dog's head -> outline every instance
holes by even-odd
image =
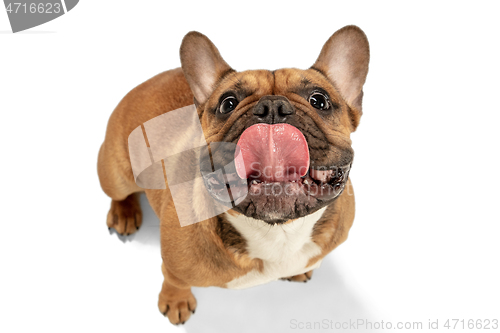
[[[212,163],[224,166],[235,159],[233,171],[226,170],[224,179],[215,176],[207,182],[208,190],[217,198],[217,191],[229,185],[231,200],[237,203],[235,210],[247,216],[273,223],[280,223],[307,215],[327,205],[337,198],[344,189],[353,159],[353,151],[351,147],[350,133],[356,130],[362,113],[362,88],[368,72],[369,48],[365,34],[357,26],[347,26],[337,31],[325,44],[318,58],[312,67],[306,70],[294,69],[235,71],[222,58],[217,49],[207,37],[197,32],[191,32],[186,35],[180,49],[182,68],[193,93],[207,143],[226,142],[238,147],[236,151],[216,154],[212,147]],[[210,173],[212,167],[202,164]],[[244,193],[239,201],[239,193]]]

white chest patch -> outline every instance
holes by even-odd
[[[254,270],[227,283],[226,287],[232,289],[240,289],[262,284],[282,278],[304,273],[320,266],[321,261],[306,269],[309,259],[321,253],[321,248],[311,240],[311,236],[314,225],[319,220],[326,208],[326,207],[310,215],[287,224],[271,226],[263,221],[254,219],[241,215],[234,217],[226,213],[226,219],[233,225],[246,241],[249,258],[257,258],[263,261],[263,271]]]

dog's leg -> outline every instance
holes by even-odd
[[[112,199],[111,206],[107,216],[107,224],[108,228],[113,228],[120,234],[125,235],[129,235],[138,230],[142,223],[142,213],[137,192],[143,190],[136,185],[131,171],[127,153],[120,147],[113,143],[106,140],[99,151],[98,166],[98,173],[101,186],[106,194]]]
[[[176,325],[185,323],[195,311],[197,305],[196,300],[191,291],[191,287],[178,279],[166,270],[164,264],[162,264],[162,271],[164,276],[164,280],[159,297],[158,306],[161,313],[169,319],[171,323]]]
[[[306,282],[311,279],[313,272],[313,270],[309,270],[311,271],[305,272],[305,273],[289,277],[282,278],[282,280],[284,280],[296,282]]]
[[[108,228],[114,228],[120,235],[129,235],[137,231],[140,227],[142,223],[142,213],[137,193],[133,193],[124,200],[120,201],[112,200],[110,209],[107,216],[107,224]]]

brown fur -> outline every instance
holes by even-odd
[[[221,216],[216,217],[184,227],[180,226],[167,184],[167,190],[143,190],[135,184],[128,153],[128,135],[137,127],[149,120],[166,112],[192,104],[195,99],[207,143],[219,141],[235,142],[245,127],[246,112],[264,95],[281,95],[287,97],[296,109],[300,121],[293,125],[304,133],[311,149],[311,157],[318,163],[328,163],[332,158],[341,159],[350,152],[350,133],[356,129],[361,113],[361,85],[350,87],[348,96],[336,88],[328,76],[326,64],[320,57],[313,67],[307,70],[283,69],[272,72],[263,70],[242,72],[235,72],[223,61],[215,47],[202,34],[192,33],[190,38],[205,44],[210,51],[203,61],[215,63],[213,78],[196,76],[200,65],[191,61],[188,54],[193,43],[183,43],[181,54],[184,69],[189,68],[189,75],[179,68],[162,73],[143,83],[127,94],[115,109],[109,120],[105,140],[99,152],[98,173],[102,188],[112,201],[106,224],[122,234],[131,234],[140,227],[142,216],[135,192],[144,191],[153,209],[160,220],[162,267],[164,282],[159,298],[159,308],[173,324],[184,323],[196,309],[196,302],[190,290],[190,286],[216,286],[223,287],[230,281],[254,269],[262,270],[262,260],[248,258],[245,239]],[[354,218],[354,199],[350,180],[344,192],[329,206],[314,228],[312,240],[322,248],[322,254],[309,260],[308,267],[314,264],[346,239]],[[340,111],[330,115],[320,115],[304,99],[301,92],[308,84],[318,85],[325,88]],[[235,87],[251,93],[227,119],[216,119],[209,110],[215,108],[222,93]],[[311,271],[298,276],[286,278],[294,281],[307,281],[313,275]],[[348,84],[341,82],[334,84],[341,86]],[[207,90],[207,84],[215,89]],[[232,210],[228,214],[240,214]]]

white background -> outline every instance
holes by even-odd
[[[82,1],[66,15],[23,33],[11,34],[6,12],[0,9],[0,73],[2,228],[0,243],[0,332],[273,332],[306,331],[293,328],[291,322],[364,320],[375,322],[422,321],[425,329],[430,318],[442,326],[446,319],[500,319],[500,290],[499,137],[500,20],[498,2],[333,2],[213,2],[187,3],[179,1]],[[364,112],[361,124],[352,137],[356,154],[352,174],[357,203],[356,219],[347,242],[330,254],[308,284],[276,282],[246,290],[236,291],[213,288],[193,288],[199,304],[196,314],[182,327],[174,327],[158,312],[156,303],[162,280],[157,219],[144,198],[145,226],[125,242],[108,233],[105,221],[110,201],[100,189],[96,171],[97,153],[104,136],[107,120],[117,103],[130,89],[157,73],[180,66],[178,51],[183,35],[194,29],[204,33],[214,42],[227,62],[237,70],[288,67],[308,68],[314,62],[322,46],[332,33],[347,24],[358,24],[367,34],[371,49],[370,69],[365,87]]]

